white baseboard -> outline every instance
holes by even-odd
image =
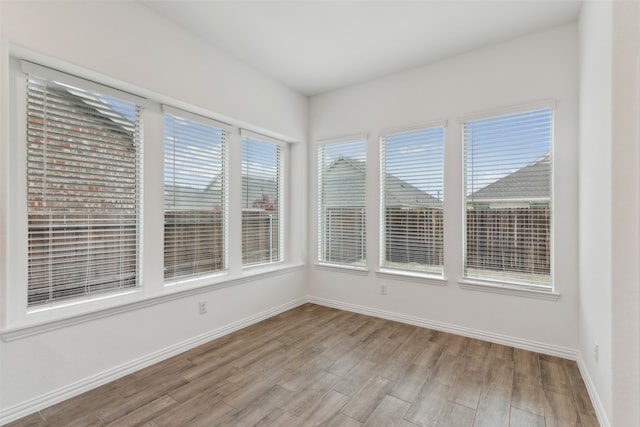
[[[479,330],[407,315],[333,300],[313,296],[309,296],[308,301],[312,303],[395,321],[445,332],[518,348],[572,360],[577,360],[577,350],[504,335]]]
[[[581,352],[578,352],[577,363],[580,372],[586,387],[601,427],[611,427],[611,424],[608,418],[603,404],[597,391],[592,379],[589,374]]]
[[[112,381],[139,370],[231,333],[301,305],[307,302],[307,297],[302,297],[279,306],[240,320],[150,354],[126,363],[85,379],[5,409],[0,414],[0,426],[21,418]]]

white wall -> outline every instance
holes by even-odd
[[[580,214],[579,218],[580,260],[579,350],[585,367],[602,403],[605,412],[610,420],[612,400],[611,377],[612,350],[611,329],[612,325],[611,286],[611,228],[612,224],[611,209],[612,198],[611,185],[612,165],[611,161],[612,129],[611,115],[612,77],[612,2],[584,2],[580,18],[580,134],[579,160],[580,164],[579,185]],[[595,363],[593,346],[596,340],[599,346],[599,362]]]
[[[611,424],[615,426],[640,426],[640,207],[640,2],[614,2],[613,13],[612,110],[612,145],[611,149],[612,167],[611,189],[612,227],[611,329],[612,339],[612,411]]]
[[[266,77],[205,44],[140,4],[132,2],[4,2],[0,3],[0,101],[0,238],[0,291],[3,297],[7,283],[7,253],[13,244],[6,240],[9,214],[15,209],[7,200],[13,177],[8,174],[9,121],[8,52],[17,52],[86,77],[101,79],[106,83],[182,107],[187,106],[259,132],[263,131],[291,141],[304,141],[307,133],[307,98]],[[0,423],[44,407],[162,357],[213,336],[289,307],[303,300],[306,293],[304,268],[293,268],[287,272],[183,297],[164,302],[0,343]],[[306,244],[303,239],[306,220],[306,145],[302,142],[292,146],[291,163],[290,261],[304,261]],[[161,138],[145,141],[147,151],[161,151]],[[198,300],[208,300],[208,315],[197,315]]]
[[[113,78],[137,88],[143,88],[170,98],[188,103],[239,121],[300,141],[305,139],[307,113],[305,97],[232,58],[171,23],[143,5],[136,2],[89,1],[3,1],[2,32],[8,42]]]
[[[587,384],[591,390],[603,425],[625,426],[640,425],[640,273],[639,269],[640,249],[640,35],[640,6],[639,2],[613,1],[600,2],[586,1],[583,6],[580,18],[580,232],[580,285],[579,350]],[[596,340],[599,345],[599,362],[593,358],[593,347]]]
[[[577,346],[578,281],[577,247],[577,120],[578,116],[577,53],[577,25],[569,24],[481,49],[436,63],[344,89],[312,97],[310,101],[310,149],[309,212],[313,218],[316,212],[315,141],[364,132],[369,132],[368,169],[369,179],[367,236],[368,276],[315,266],[311,267],[309,292],[317,301],[400,317],[465,333],[477,333],[488,339],[504,341],[561,354],[572,354]],[[461,278],[462,253],[462,149],[460,116],[529,103],[550,98],[557,100],[555,120],[555,239],[554,244],[555,290],[561,294],[557,302],[459,289],[457,281]],[[374,272],[378,263],[379,178],[378,139],[381,130],[428,122],[447,118],[445,155],[445,264],[446,286],[380,278]],[[309,252],[313,263],[316,252],[315,227],[310,227]],[[380,295],[381,281],[388,285],[388,295]]]

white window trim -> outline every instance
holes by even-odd
[[[120,89],[116,89],[110,86],[95,82],[89,79],[77,77],[73,75],[24,60],[19,60],[22,73],[34,75],[68,85],[75,86],[86,90],[99,92],[102,94],[111,96],[134,103],[144,108],[149,106],[150,102],[145,98]]]
[[[461,270],[463,274],[458,282],[461,289],[472,290],[519,296],[527,296],[540,299],[557,300],[561,294],[557,292],[554,270],[555,258],[555,219],[556,215],[554,206],[555,190],[555,122],[557,100],[553,99],[542,100],[479,112],[461,116],[458,119],[461,134],[462,154],[460,161],[462,162],[462,189],[461,193],[462,201],[461,205],[463,222],[462,227],[462,251],[460,261],[462,265]],[[550,249],[550,273],[551,285],[547,287],[528,284],[514,283],[506,281],[495,281],[464,276],[464,263],[466,251],[466,200],[464,156],[465,149],[464,122],[536,110],[549,108],[552,112],[552,136],[550,149],[551,157],[551,178],[550,201],[552,208],[550,224],[550,234],[551,238]]]
[[[460,126],[462,126],[461,131],[462,133],[464,131],[463,126],[465,122],[500,116],[541,109],[550,109],[555,112],[557,105],[557,101],[554,99],[544,99],[527,103],[519,104],[505,107],[486,110],[459,116],[457,120]]]
[[[341,143],[354,142],[360,140],[364,140],[368,142],[369,137],[369,133],[354,133],[356,134],[351,134],[343,136],[319,139],[316,142],[316,150],[321,147],[324,146],[337,143]]]
[[[328,271],[337,271],[345,273],[366,276],[368,275],[370,270],[366,267],[362,266],[353,266],[342,264],[332,263],[326,262],[318,261],[313,265],[316,269]]]
[[[462,278],[458,280],[459,288],[466,290],[486,292],[499,294],[516,296],[553,301],[558,300],[561,294],[551,289],[539,288],[529,285],[501,282],[496,282],[485,280],[466,278]]]
[[[226,133],[223,145],[223,160],[222,158],[224,180],[226,188],[222,191],[224,197],[223,204],[225,207],[223,214],[224,227],[223,240],[223,269],[192,277],[178,278],[168,280],[164,278],[164,286],[186,285],[196,283],[201,283],[206,284],[209,279],[215,280],[217,277],[229,274],[229,240],[230,236],[229,217],[230,206],[229,201],[229,169],[230,161],[229,148],[231,144],[231,136],[235,127],[227,123],[218,121],[210,117],[162,104],[161,108],[163,113],[205,124],[217,128],[221,129]],[[163,123],[163,143],[166,130]],[[164,187],[163,189],[163,212],[164,210]],[[163,178],[164,176],[164,157],[163,159]],[[163,232],[164,230],[164,219],[163,221]]]
[[[380,169],[379,172],[380,181],[379,190],[379,219],[378,256],[379,258],[377,274],[381,277],[406,279],[426,279],[430,282],[443,286],[447,284],[445,273],[446,262],[443,262],[442,270],[440,274],[436,274],[418,269],[402,268],[396,268],[384,265],[386,238],[386,226],[385,222],[386,208],[385,192],[383,190],[383,185],[386,174],[386,160],[382,154],[384,147],[382,140],[389,135],[421,130],[431,128],[442,127],[445,131],[443,146],[443,189],[444,191],[445,174],[444,162],[446,143],[446,129],[448,125],[448,120],[444,119],[388,129],[380,131],[379,140],[379,148],[378,152]],[[443,252],[446,239],[443,232]],[[443,210],[444,208],[444,197],[443,199]]]
[[[447,279],[444,275],[431,274],[417,270],[386,268],[381,268],[375,272],[376,277],[386,279],[399,280],[416,283],[422,283],[430,285],[445,286],[449,283]]]
[[[422,122],[404,126],[398,127],[394,127],[383,129],[379,132],[380,136],[380,139],[388,135],[395,134],[405,133],[424,129],[437,127],[441,127],[446,129],[448,126],[448,120],[444,119],[426,122]]]
[[[285,225],[288,223],[290,204],[290,188],[289,181],[291,176],[290,173],[291,143],[284,140],[239,127],[240,145],[242,144],[242,138],[246,137],[272,143],[277,145],[281,148],[280,153],[280,174],[279,178],[280,182],[280,206],[279,219],[280,223],[279,232],[279,248],[280,260],[273,262],[268,262],[246,265],[241,265],[242,271],[266,268],[276,265],[284,264],[290,259],[287,245],[289,233],[288,227]]]
[[[191,111],[178,108],[165,104],[161,104],[162,112],[168,114],[190,120],[202,123],[224,130],[225,132],[232,133],[234,128],[233,125],[217,120],[208,116],[205,116]]]
[[[315,261],[314,265],[316,268],[335,271],[342,270],[349,273],[358,274],[368,274],[369,270],[369,256],[366,257],[364,265],[352,265],[329,262],[320,259],[323,247],[323,237],[320,236],[321,226],[321,219],[319,215],[320,207],[319,201],[320,197],[320,187],[321,183],[319,173],[321,165],[317,162],[318,158],[318,151],[328,145],[361,141],[365,141],[366,148],[364,152],[368,154],[369,140],[369,134],[365,132],[363,133],[358,133],[337,137],[325,138],[317,140],[313,155],[315,159],[315,181],[316,197],[315,216],[316,220],[315,235]],[[368,226],[369,220],[367,214],[365,222],[365,233],[368,233]],[[364,208],[366,216],[368,205],[366,195]],[[365,178],[365,190],[368,185]],[[369,165],[368,156],[366,164]]]
[[[13,210],[9,211],[7,241],[12,242],[12,250],[7,253],[5,317],[2,322],[3,327],[19,326],[53,320],[69,313],[77,313],[117,304],[121,301],[126,301],[139,297],[144,288],[144,261],[141,249],[145,237],[144,228],[144,176],[142,175],[142,195],[139,218],[142,237],[138,244],[139,267],[137,284],[135,288],[116,290],[85,297],[79,297],[43,305],[28,307],[26,290],[28,285],[27,273],[28,257],[27,217],[28,217],[26,188],[26,145],[27,95],[26,90],[28,71],[41,77],[101,92],[101,93],[149,105],[145,99],[90,81],[85,84],[83,79],[12,57],[9,62],[11,82],[10,88],[10,144],[8,151],[10,160],[9,175],[14,183],[9,187],[8,201]]]

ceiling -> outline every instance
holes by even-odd
[[[288,1],[258,0],[254,1],[158,0],[140,0],[147,6],[239,60],[306,95],[314,95],[432,62],[476,48],[578,19],[581,2],[570,0],[478,0],[350,1],[308,0]]]

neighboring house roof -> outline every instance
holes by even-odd
[[[534,162],[512,173],[473,193],[469,198],[471,202],[486,201],[545,200],[550,200],[551,184],[550,154],[547,154]]]
[[[87,119],[91,118],[95,122],[103,122],[108,127],[103,131],[112,133],[117,132],[121,133],[133,142],[133,124],[125,116],[104,100],[86,91],[77,90],[72,88],[59,88],[49,84],[47,90],[50,92],[56,92],[60,94],[66,103],[73,105],[82,110],[86,110]]]
[[[174,200],[173,208],[178,209],[196,209],[221,207],[222,203],[222,180],[216,176],[206,188],[202,189],[186,186],[181,186],[165,187],[164,196],[166,200]],[[276,181],[263,178],[249,177],[245,175],[242,178],[242,205],[243,209],[260,209],[265,200],[265,195],[271,203],[275,203],[278,199]]]
[[[326,207],[360,207],[365,205],[366,181],[365,166],[364,162],[345,157],[340,157],[330,164],[324,173],[324,183],[325,197],[324,202]],[[442,207],[442,201],[422,190],[391,174],[386,174],[386,183],[388,206],[403,207]]]
[[[165,187],[164,195],[165,203],[169,202],[172,208],[181,210],[192,209],[203,209],[207,210],[211,209],[220,208],[222,204],[221,193],[213,189],[208,188],[204,190],[187,186],[173,186],[169,187]]]
[[[387,206],[406,207],[442,207],[442,201],[428,193],[402,180],[391,174],[387,173],[385,185],[386,187]]]
[[[332,162],[324,172],[323,180],[324,200],[324,205],[329,208],[344,207],[364,207],[365,203],[366,184],[365,182],[366,176],[363,162],[356,161],[346,157],[340,157]]]
[[[325,206],[330,207],[358,207],[364,205],[366,185],[365,178],[364,163],[343,157],[332,163],[325,173],[325,189],[329,190],[325,199]],[[222,180],[216,176],[204,190],[186,186],[165,187],[165,200],[174,200],[174,208],[179,209],[192,209],[220,205],[221,196]],[[400,207],[419,207],[436,206],[441,207],[442,202],[424,191],[390,174],[386,174],[386,182],[389,205]],[[261,208],[255,204],[264,201],[265,196],[272,202],[277,201],[277,187],[275,181],[263,178],[251,177],[244,175],[242,179],[242,205],[244,209]],[[194,207],[193,199],[199,201]]]

